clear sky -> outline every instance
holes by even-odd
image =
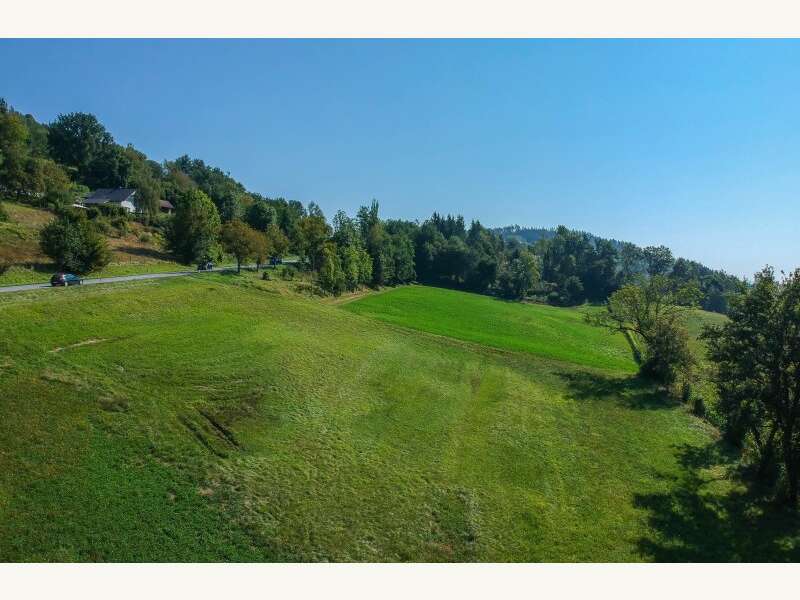
[[[0,40],[0,94],[18,109],[48,123],[60,112],[83,111],[95,113],[121,144],[131,143],[155,160],[172,159],[184,153],[225,169],[254,192],[318,203],[329,217],[340,207],[352,214],[358,206],[378,198],[383,216],[423,220],[434,210],[459,213],[488,225],[567,226],[644,245],[667,244],[676,254],[745,276],[769,263],[782,270],[800,266],[800,41],[456,41],[150,40]]]

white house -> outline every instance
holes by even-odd
[[[133,189],[118,188],[116,189],[97,189],[84,199],[83,203],[85,206],[98,205],[115,205],[120,206],[130,213],[135,212],[135,207],[134,198],[137,191]]]

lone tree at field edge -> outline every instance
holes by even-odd
[[[234,255],[237,261],[237,272],[241,271],[241,263],[246,260],[259,254],[265,254],[263,235],[239,220],[234,220],[222,226],[220,233],[220,239],[224,250],[229,253]]]

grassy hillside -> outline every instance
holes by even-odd
[[[46,262],[50,260],[39,251],[38,238],[39,230],[54,217],[51,212],[16,203],[2,202],[2,206],[9,216],[9,221],[0,223],[0,264],[10,265]]]
[[[502,349],[527,352],[541,356],[588,366],[631,372],[637,371],[629,346],[622,335],[612,335],[604,330],[586,325],[584,318],[586,308],[569,309],[504,301],[486,296],[439,288],[420,286],[406,286],[344,305],[347,310],[403,326]]]
[[[6,285],[47,282],[55,270],[55,266],[50,259],[41,253],[38,242],[40,229],[54,218],[53,212],[17,203],[3,202],[3,207],[9,213],[10,221],[0,224],[0,286]],[[130,232],[123,234],[114,233],[107,236],[112,253],[112,260],[109,266],[91,275],[100,277],[133,274],[145,272],[160,272],[182,270],[187,267],[174,262],[169,255],[162,251],[151,235],[147,234],[143,226],[135,222],[130,224]]]
[[[784,519],[769,518],[725,474],[712,429],[634,378],[613,337],[596,338],[573,311],[562,311],[569,356],[558,362],[543,329],[537,344],[544,361],[529,346],[510,352],[511,334],[505,332],[500,348],[403,328],[357,313],[356,303],[343,308],[300,296],[285,282],[260,282],[250,276],[210,275],[205,277],[37,292],[0,298],[0,560],[245,560],[596,561],[797,559],[797,525]],[[462,325],[451,322],[452,331],[470,331],[476,313],[465,308]],[[456,314],[473,299],[447,295]],[[510,308],[497,302],[498,315],[485,317],[497,324]],[[574,338],[601,346],[580,352]],[[546,315],[557,328],[559,308]],[[404,290],[361,300],[366,304]],[[523,331],[537,331],[533,318]],[[586,366],[605,361],[604,370]]]

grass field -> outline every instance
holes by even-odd
[[[0,560],[195,561],[216,560],[456,561],[798,560],[798,523],[765,508],[729,474],[729,458],[716,442],[715,430],[634,377],[622,343],[583,324],[578,311],[513,305],[418,286],[399,289],[338,306],[300,295],[286,282],[262,282],[249,275],[223,275],[34,292],[0,298]],[[418,306],[417,325],[441,321],[422,312],[451,313],[446,331],[398,326],[393,295]],[[491,324],[489,337],[475,340],[478,319]]]
[[[420,286],[406,286],[386,293],[371,295],[352,303],[344,304],[345,308],[355,313],[376,318],[398,325],[497,348],[523,352],[582,365],[631,372],[637,371],[630,348],[623,336],[611,334],[600,328],[588,327],[585,322],[586,308],[566,309],[543,305],[532,305],[504,301],[485,296],[440,288]]]
[[[629,345],[621,335],[613,335],[603,329],[586,326],[585,313],[602,309],[598,307],[559,308],[540,304],[522,304],[454,290],[421,286],[406,286],[383,293],[370,295],[353,302],[345,302],[344,307],[352,312],[382,320],[400,326],[507,350],[519,351],[582,365],[632,373],[636,370]],[[698,310],[686,310],[685,321],[690,337],[690,346],[698,359],[695,392],[702,396],[708,409],[713,411],[715,404],[715,393],[708,374],[709,366],[705,360],[705,344],[698,338],[704,325],[719,324],[725,320],[724,315]]]

